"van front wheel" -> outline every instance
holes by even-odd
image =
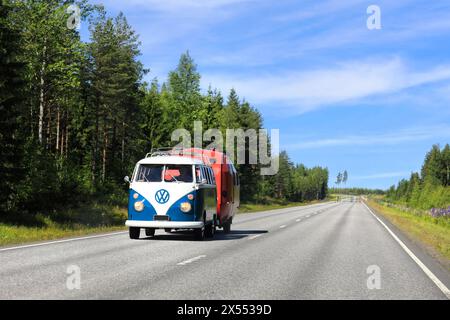
[[[214,220],[212,221],[211,222],[211,223],[206,226],[206,230],[205,231],[206,233],[206,237],[211,238],[215,237],[214,236],[216,227],[215,224]]]
[[[205,227],[200,228],[194,230],[194,235],[196,240],[201,241],[205,239]]]
[[[129,230],[129,235],[130,239],[139,239],[140,233],[140,228],[136,227],[130,227]]]
[[[146,236],[149,237],[153,237],[155,234],[155,229],[153,228],[146,228],[145,231]]]

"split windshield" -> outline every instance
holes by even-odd
[[[166,165],[158,164],[141,164],[138,168],[134,182],[162,182],[163,178],[165,182],[193,182],[192,169],[192,165],[180,165],[170,164]]]

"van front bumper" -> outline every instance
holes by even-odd
[[[155,229],[159,228],[164,229],[168,228],[175,229],[196,229],[205,227],[203,221],[149,221],[131,220],[126,220],[125,225],[129,227],[151,228],[155,228]]]

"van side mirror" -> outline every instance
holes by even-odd
[[[128,176],[125,176],[124,179],[125,182],[130,183],[130,180]]]

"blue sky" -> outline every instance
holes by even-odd
[[[293,1],[211,0],[205,1],[183,0],[92,0],[91,3],[103,3],[109,14],[114,16],[121,10],[140,36],[142,53],[141,60],[151,71],[146,80],[156,77],[165,82],[168,72],[176,66],[180,54],[188,50],[195,60],[202,77],[203,90],[210,85],[222,91],[224,97],[233,86],[240,96],[250,102],[263,113],[266,128],[280,128],[280,148],[287,150],[292,160],[310,166],[317,165],[328,166],[331,175],[330,186],[339,171],[348,170],[349,178],[347,185],[375,188],[386,188],[420,168],[425,154],[434,143],[444,144],[450,142],[450,1],[399,0],[395,1],[333,0],[301,0]],[[366,25],[368,5],[377,4],[381,10],[381,30],[369,30]],[[86,38],[87,26],[82,25],[81,34]]]

